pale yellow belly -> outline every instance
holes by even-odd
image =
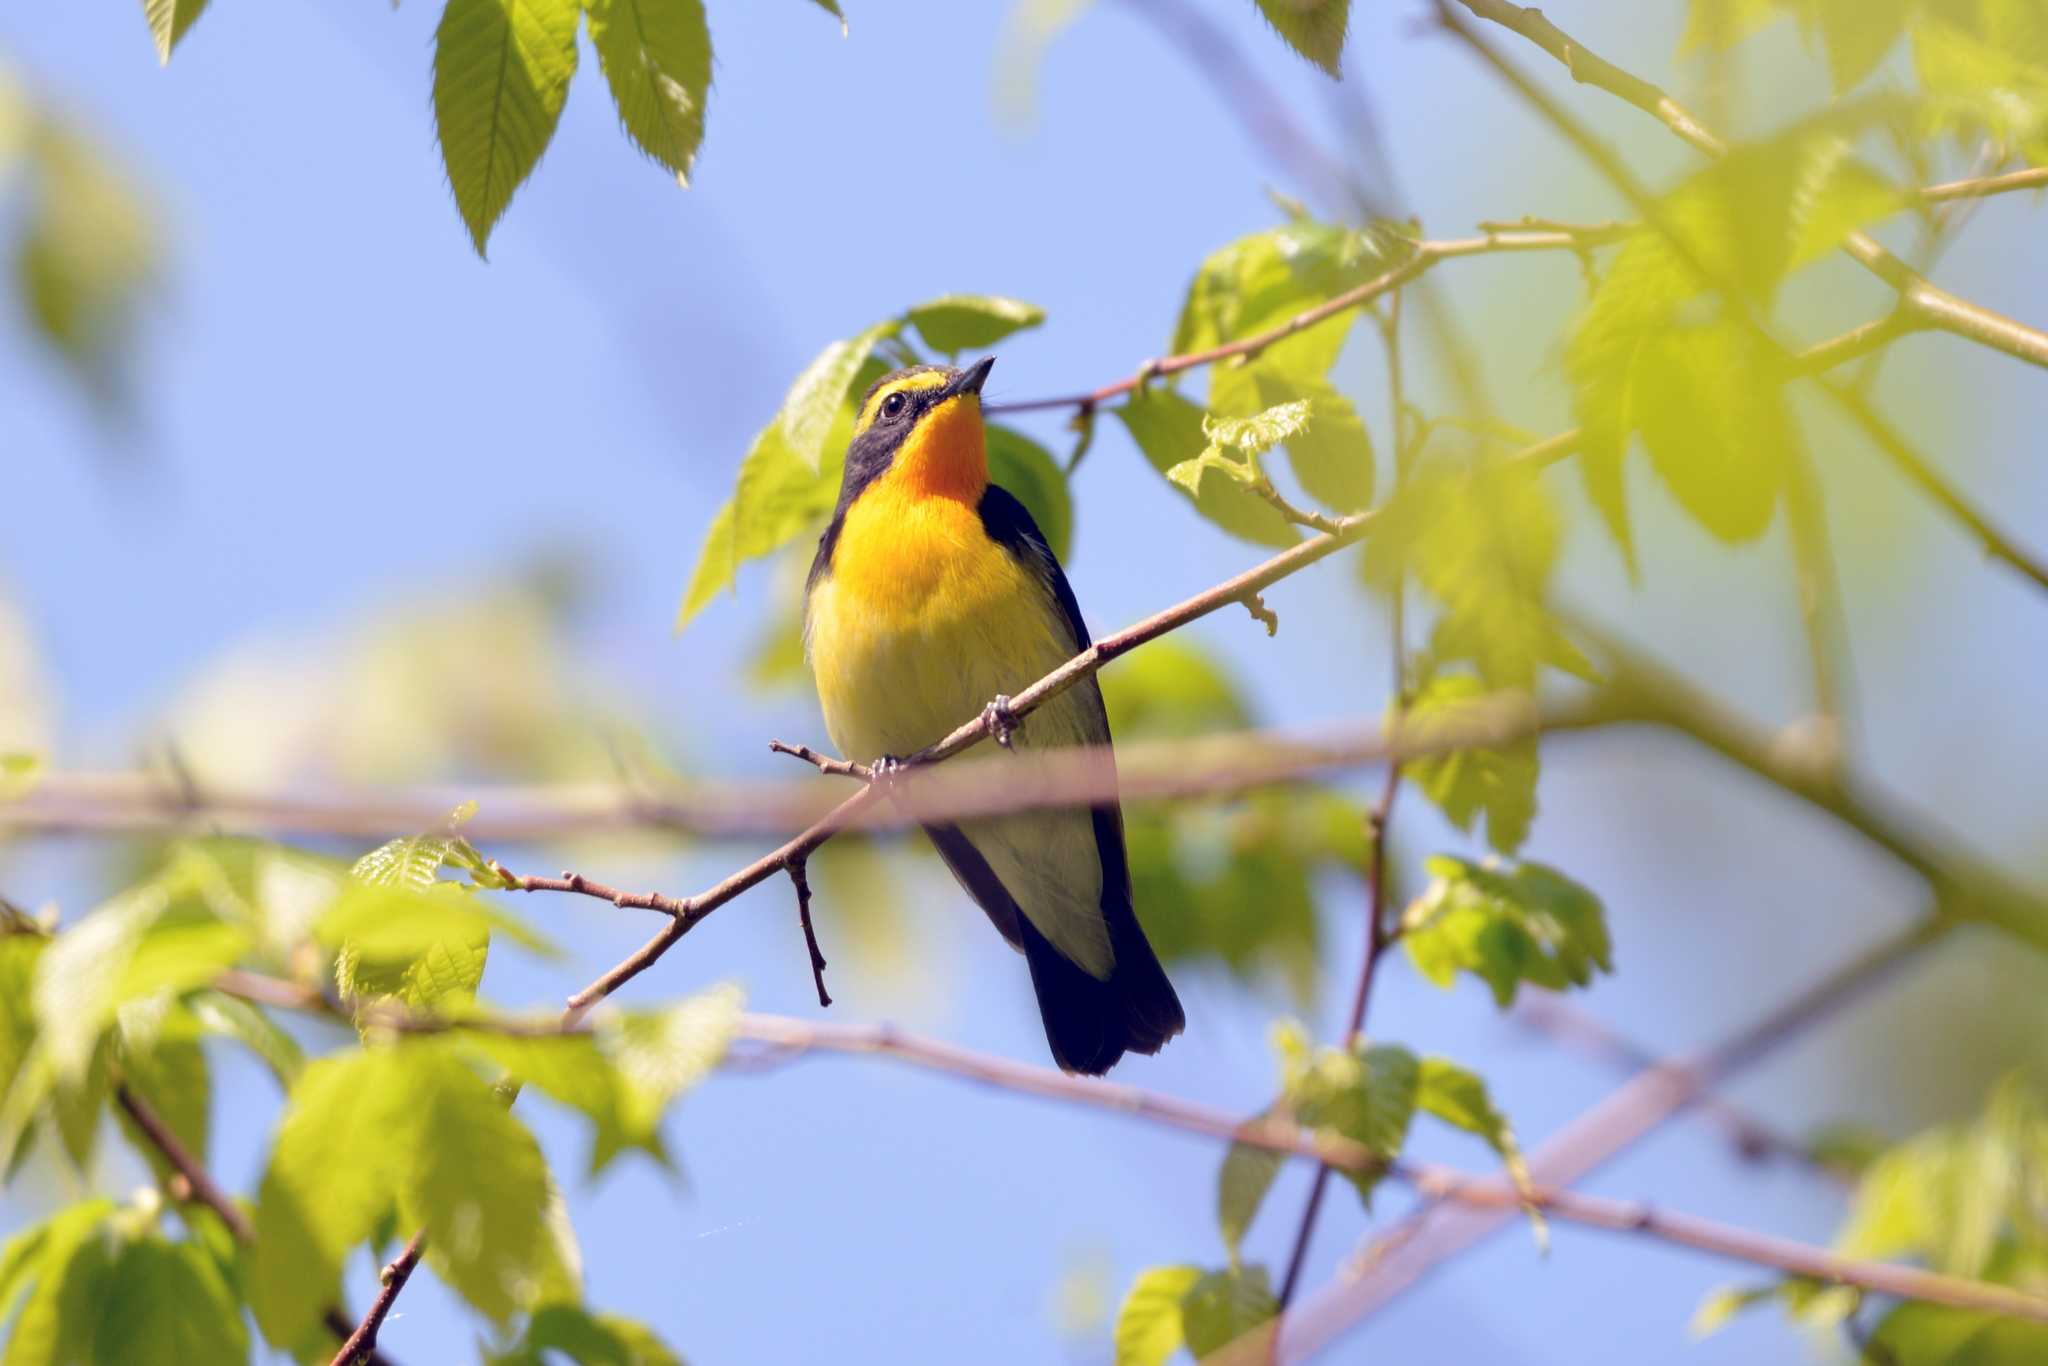
[[[914,583],[865,585],[858,574],[832,575],[814,586],[807,610],[807,644],[828,731],[842,754],[858,761],[913,754],[976,716],[997,694],[1014,695],[1071,657],[1074,645],[1045,590],[1005,551],[962,530],[959,538],[934,537]],[[1068,957],[1099,977],[1107,977],[1112,960],[1101,904],[1101,871],[1092,818],[1086,810],[1034,812],[963,822],[961,828],[1039,931]],[[1095,743],[1104,738],[1091,682],[1064,694],[1026,718],[1013,741],[1026,750]]]

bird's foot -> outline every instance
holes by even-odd
[[[1012,736],[1021,725],[1021,720],[1012,709],[1011,700],[1007,695],[997,694],[984,708],[982,718],[990,735],[1002,748],[1012,749]]]
[[[883,755],[873,760],[869,766],[872,781],[888,785],[895,783],[909,766],[905,759],[894,755]]]

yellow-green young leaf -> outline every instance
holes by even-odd
[[[492,229],[552,138],[577,61],[578,0],[448,0],[436,31],[433,90],[436,129],[451,190],[478,254],[483,255]]]
[[[603,1169],[623,1141],[638,1142],[638,1136],[655,1134],[667,1106],[683,1092],[701,1081],[723,1058],[736,1031],[744,997],[737,987],[723,984],[662,1010],[625,1012],[599,1025],[600,1045],[615,1067],[620,1085],[621,1133],[598,1130],[592,1161],[593,1170]]]
[[[1802,0],[1801,21],[1818,29],[1835,93],[1839,95],[1861,83],[1879,65],[1904,31],[1909,0]]]
[[[659,1113],[628,1100],[627,1085],[594,1034],[524,1037],[481,1031],[460,1036],[463,1047],[488,1059],[515,1081],[536,1089],[558,1103],[578,1111],[592,1121],[593,1133],[589,1174],[595,1176],[620,1153],[629,1148],[639,1148],[665,1167],[670,1163],[658,1134]]]
[[[284,1088],[289,1088],[305,1065],[304,1051],[298,1041],[259,1008],[240,998],[209,990],[196,993],[186,1001],[186,1006],[202,1030],[209,1034],[234,1039],[255,1054]]]
[[[33,789],[43,770],[43,763],[38,755],[22,752],[0,753],[0,802],[16,801]]]
[[[833,342],[800,374],[788,392],[777,420],[791,453],[815,471],[823,469],[828,439],[850,396],[849,392],[879,343],[901,331],[901,322],[892,318],[872,326],[849,340]]]
[[[1352,403],[1324,379],[1286,376],[1260,366],[1251,367],[1261,403],[1269,407],[1301,400],[1307,404],[1310,417],[1303,428],[1290,434],[1285,441],[1290,465],[1302,486],[1320,504],[1341,512],[1355,512],[1371,504],[1375,483],[1374,455],[1369,433]]]
[[[438,945],[463,946],[477,944],[485,933],[495,932],[542,956],[559,956],[559,949],[524,923],[459,885],[442,881],[424,890],[400,886],[353,885],[346,887],[314,924],[314,935],[325,945],[351,944],[363,962],[393,964],[410,961]]]
[[[1985,137],[2017,149],[2025,159],[2036,164],[2048,162],[2048,18],[2032,0],[1990,0],[1978,5],[1924,5],[1913,18],[1912,47],[1916,74],[1930,98],[1922,104],[1922,122],[1929,133],[1952,133],[1968,147]]]
[[[1208,489],[1216,483],[1234,484],[1249,490],[1257,486],[1261,476],[1259,470],[1249,462],[1224,453],[1219,447],[1212,445],[1194,458],[1182,461],[1165,472],[1169,482],[1195,498],[1198,504]]]
[[[1163,475],[1200,455],[1207,445],[1201,408],[1178,395],[1156,386],[1139,391],[1114,411],[1148,461]],[[1264,546],[1287,546],[1299,540],[1299,533],[1278,511],[1243,484],[1225,477],[1203,479],[1192,489],[1177,481],[1174,486],[1187,495],[1200,515],[1231,535]]]
[[[134,1366],[180,1366],[200,1362],[238,1363],[248,1358],[249,1344],[239,1301],[213,1257],[195,1243],[172,1244],[155,1237],[143,1237],[127,1243],[112,1260],[96,1302],[93,1361]]]
[[[547,1216],[550,1184],[546,1164],[534,1137],[478,1075],[450,1053],[433,1049],[406,1049],[407,1089],[417,1110],[417,1138],[398,1189],[401,1217],[427,1232],[427,1260],[438,1276],[488,1319],[501,1323],[534,1304],[555,1258]]]
[[[1412,253],[1412,244],[1400,234],[1379,226],[1354,231],[1303,219],[1233,241],[1205,258],[1192,281],[1170,347],[1175,354],[1207,349],[1274,328],[1339,293],[1381,273]],[[1349,309],[1264,348],[1258,363],[1290,378],[1323,378],[1335,360],[1357,312]],[[1234,373],[1227,367],[1211,376],[1212,388]]]
[[[1932,1304],[1908,1302],[1891,1309],[1871,1335],[1867,1351],[1870,1356],[1904,1366],[1927,1366],[1954,1363],[1964,1366],[2036,1366],[2048,1358],[2048,1323],[1948,1308]]]
[[[1241,687],[1214,652],[1178,633],[1162,638],[1120,660],[1118,668],[1102,675],[1103,691],[1113,733],[1123,738],[1175,739],[1253,726],[1254,713]]]
[[[1501,1009],[1511,1004],[1522,981],[1557,991],[1589,985],[1596,970],[1612,972],[1612,953],[1602,905],[1588,890],[1555,870],[1527,861],[1510,870],[1447,856],[1434,856],[1424,863],[1433,880],[1427,890],[1405,911],[1403,942],[1416,969],[1439,986],[1449,986],[1458,970],[1469,971],[1487,983]]]
[[[1779,383],[1781,373],[1763,342],[1726,317],[1702,326],[1672,328],[1659,337],[1637,377],[1640,429],[1654,467],[1688,513],[1718,539],[1733,543],[1755,539],[1768,528],[1794,463],[1803,457],[1802,437]]]
[[[1115,1366],[1161,1366],[1182,1346],[1185,1338],[1181,1308],[1182,1300],[1202,1277],[1201,1269],[1187,1264],[1150,1268],[1140,1273],[1120,1306],[1114,1326]]]
[[[1767,1302],[1777,1295],[1779,1287],[1775,1284],[1746,1287],[1722,1287],[1708,1294],[1698,1306],[1688,1324],[1688,1333],[1695,1339],[1703,1339],[1716,1333],[1738,1314],[1761,1303]]]
[[[949,355],[988,348],[1013,333],[1040,325],[1045,317],[1043,309],[1018,300],[997,296],[948,295],[911,308],[906,316],[930,348]]]
[[[682,1360],[643,1324],[615,1315],[593,1313],[579,1305],[560,1303],[548,1305],[533,1313],[521,1342],[508,1352],[487,1356],[487,1366],[547,1366],[564,1358],[581,1366],[683,1366]]]
[[[37,1030],[33,993],[38,963],[49,941],[31,934],[0,935],[0,1097],[8,1094],[29,1056]]]
[[[846,36],[848,25],[838,0],[812,0],[816,5],[840,21],[842,36]]]
[[[105,405],[125,399],[125,367],[141,308],[161,274],[161,249],[156,228],[163,215],[89,141],[46,119],[34,125],[27,141],[33,188],[16,243],[13,265],[19,296],[39,338],[54,350],[93,398]]]
[[[1206,1273],[1182,1296],[1181,1313],[1188,1348],[1200,1362],[1247,1366],[1269,1361],[1278,1307],[1265,1266],[1253,1265]]]
[[[267,1341],[286,1349],[316,1327],[323,1305],[332,1302],[345,1254],[370,1236],[393,1201],[420,1144],[423,1099],[408,1063],[412,1049],[352,1050],[310,1063],[290,1090],[259,1190],[253,1220],[261,1255],[248,1261],[246,1291],[250,1307]]]
[[[1350,0],[1257,0],[1258,7],[1268,22],[1292,48],[1334,79],[1341,77],[1340,62],[1347,28]]]
[[[454,860],[458,836],[436,833],[396,838],[361,856],[350,870],[350,876],[357,882],[372,886],[393,886],[417,889],[426,889],[437,881],[440,870]]]
[[[641,150],[671,171],[685,185],[704,134],[706,102],[712,75],[711,40],[702,0],[586,0],[586,23],[624,129]]]
[[[1204,416],[1203,431],[1213,445],[1233,448],[1252,458],[1263,455],[1274,447],[1299,435],[1310,425],[1312,415],[1309,403],[1301,400],[1279,403],[1249,416],[1217,419]]]
[[[1562,632],[1546,605],[1548,585],[1561,545],[1561,523],[1554,502],[1534,471],[1498,463],[1468,467],[1444,459],[1422,461],[1378,518],[1362,562],[1368,581],[1387,589],[1404,574],[1442,607],[1431,640],[1431,654],[1437,661],[1470,660],[1493,687],[1532,689],[1546,665],[1597,682],[1593,667]]]
[[[1280,1152],[1233,1141],[1227,1152],[1219,1172],[1217,1206],[1220,1232],[1233,1263],[1238,1259],[1242,1240],[1257,1214],[1279,1171],[1284,1159]]]
[[[160,63],[167,64],[176,45],[204,10],[208,0],[143,0],[144,13],[152,34]]]
[[[1369,1149],[1376,1157],[1389,1161],[1397,1157],[1405,1143],[1417,1102],[1420,1066],[1412,1053],[1396,1045],[1346,1048],[1325,1048],[1300,1052],[1282,1048],[1284,1101],[1298,1123],[1310,1128],[1331,1129]],[[1345,1172],[1366,1202],[1384,1171]]]
[[[91,1199],[67,1206],[49,1220],[14,1237],[0,1256],[0,1312],[11,1312],[15,1303],[21,1303],[0,1359],[7,1366],[40,1366],[44,1363],[100,1360],[94,1356],[92,1339],[114,1244],[105,1226],[117,1207],[105,1199]]]
[[[678,632],[719,593],[733,584],[740,561],[736,540],[736,501],[728,498],[713,516],[678,612],[675,627]],[[768,437],[765,431],[756,441],[756,448]]]
[[[1783,0],[1689,0],[1685,27],[1680,38],[1678,54],[1683,57],[1702,50],[1724,51],[1787,13]]]
[[[1536,812],[1539,754],[1535,739],[1531,736],[1499,747],[1458,749],[1413,760],[1404,771],[1457,829],[1469,833],[1483,813],[1489,845],[1510,856],[1525,840]],[[1438,675],[1423,686],[1407,712],[1405,722],[1425,739],[1435,727],[1454,728],[1468,721],[1489,693],[1480,681],[1465,674]]]
[[[1009,491],[1023,503],[1058,559],[1065,563],[1071,552],[1073,510],[1065,476],[1051,455],[1041,445],[1013,429],[991,424],[987,428],[987,458],[991,482]]]

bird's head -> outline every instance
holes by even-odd
[[[918,366],[897,371],[878,380],[862,398],[847,454],[840,501],[847,506],[868,486],[887,476],[892,488],[909,497],[942,497],[976,505],[988,483],[986,448],[979,394],[995,360],[990,356],[964,368]]]

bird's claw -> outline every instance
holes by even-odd
[[[1012,736],[1021,724],[1021,720],[1012,709],[1011,700],[1007,695],[998,694],[985,706],[982,717],[989,733],[998,745],[1006,749],[1012,748]]]
[[[893,755],[883,755],[872,761],[869,767],[873,781],[892,784],[909,766],[903,758]]]

